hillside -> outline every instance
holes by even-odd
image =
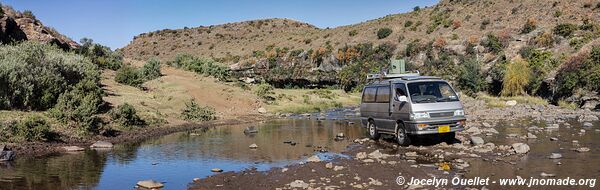
[[[29,40],[44,43],[54,44],[63,49],[73,49],[80,46],[76,42],[61,34],[51,27],[44,26],[42,22],[37,19],[30,11],[26,11],[20,12],[15,10],[9,6],[1,6],[0,17],[0,42],[3,44]]]
[[[372,43],[376,45],[388,42],[397,45],[393,53],[401,55],[411,41],[418,40],[424,43],[432,42],[437,39],[443,39],[445,47],[461,53],[465,51],[465,47],[456,47],[463,45],[469,40],[479,40],[489,33],[500,33],[511,43],[527,43],[538,33],[552,30],[555,25],[566,22],[580,25],[584,19],[599,21],[598,10],[589,1],[547,1],[541,2],[532,0],[520,1],[451,1],[445,0],[433,7],[425,8],[407,13],[391,15],[357,24],[329,29],[319,29],[308,24],[286,19],[273,19],[249,21],[212,26],[204,26],[172,30],[169,29],[141,34],[135,37],[131,43],[122,49],[126,57],[143,60],[155,57],[165,60],[173,59],[177,53],[186,53],[215,58],[227,64],[243,63],[248,62],[253,63],[261,59],[260,51],[277,48],[287,49],[289,54],[295,50],[307,51],[322,48],[330,49],[332,56],[339,49],[347,45],[355,45],[361,43]],[[538,28],[528,34],[521,34],[522,27],[530,19],[534,20]],[[382,39],[378,39],[377,30],[388,27],[394,32]],[[557,52],[573,52],[573,48],[567,48],[565,43],[559,43],[553,50]],[[510,51],[509,56],[514,56],[514,51]]]

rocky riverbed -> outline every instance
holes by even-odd
[[[455,142],[448,144],[432,136],[417,139],[414,145],[403,147],[398,146],[390,139],[375,141],[367,139],[356,139],[343,154],[347,156],[327,161],[320,161],[312,157],[301,163],[262,172],[251,169],[240,172],[228,172],[193,181],[189,184],[189,189],[360,189],[410,189],[457,188],[453,186],[437,187],[429,185],[407,185],[408,180],[412,178],[423,179],[434,178],[451,179],[456,177],[461,179],[488,178],[495,180],[503,178],[548,178],[567,177],[579,179],[588,178],[597,178],[600,171],[600,166],[592,163],[600,163],[600,144],[597,140],[600,136],[600,124],[598,120],[599,112],[579,109],[575,110],[561,108],[556,106],[535,106],[509,103],[508,107],[498,108],[487,108],[484,101],[471,99],[464,102],[468,120],[466,130],[458,133]],[[486,184],[459,184],[459,188],[470,188],[483,189],[488,188],[519,189],[523,186],[500,186],[494,182]],[[568,189],[574,186],[554,186],[553,189]],[[399,177],[403,177],[405,184],[398,184]],[[316,116],[304,115],[308,118]]]

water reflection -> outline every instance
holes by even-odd
[[[314,150],[322,148],[334,152],[341,152],[353,140],[364,136],[364,129],[357,124],[350,124],[346,121],[329,120],[325,121],[299,119],[277,120],[249,125],[221,126],[201,130],[176,133],[150,140],[141,143],[118,145],[112,150],[99,151],[91,150],[74,154],[57,155],[40,158],[20,159],[8,164],[0,165],[0,189],[131,189],[138,180],[153,179],[166,183],[166,189],[185,189],[190,181],[196,177],[205,177],[212,174],[209,169],[217,167],[227,171],[237,171],[252,167],[263,170],[296,162],[305,156],[315,154]],[[249,126],[255,126],[259,133],[248,135],[243,133],[244,129]],[[336,133],[344,133],[347,138],[341,141],[333,141]],[[253,150],[247,147],[251,144],[258,144],[258,149]],[[296,145],[285,144],[284,141],[294,141]]]
[[[95,151],[84,151],[86,152],[75,154],[68,154],[60,156],[53,156],[41,159],[30,158],[24,159],[17,159],[16,161],[8,163],[0,163],[0,189],[76,189],[88,186],[94,186],[98,183],[107,159],[105,154],[99,153]]]

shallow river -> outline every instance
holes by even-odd
[[[300,117],[243,125],[223,126],[201,130],[176,133],[136,144],[116,145],[114,149],[106,151],[88,150],[78,153],[49,156],[41,158],[18,159],[10,163],[0,163],[0,189],[34,189],[39,190],[52,189],[133,189],[137,181],[151,179],[164,182],[167,189],[186,189],[193,178],[200,178],[215,174],[209,171],[213,168],[219,168],[225,171],[238,171],[254,167],[261,171],[303,161],[306,157],[317,154],[324,159],[330,159],[337,156],[355,139],[364,137],[365,132],[357,120],[350,119],[356,117],[346,112],[331,112],[321,117],[330,119],[328,120],[304,119]],[[259,133],[248,135],[244,134],[244,128],[255,125]],[[333,140],[338,133],[344,133],[347,139],[339,141]],[[257,149],[251,150],[248,146],[253,143],[258,145]],[[292,141],[296,143],[294,146],[284,141]],[[321,149],[329,151],[324,154]]]

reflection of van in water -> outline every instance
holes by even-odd
[[[416,74],[392,74],[381,76],[377,75],[370,78],[379,78],[379,80],[367,84],[363,89],[362,100],[360,107],[361,120],[362,124],[368,128],[369,136],[373,139],[378,139],[382,133],[394,135],[399,144],[404,145],[410,145],[412,137],[419,135],[434,134],[439,134],[447,141],[453,140],[455,136],[455,132],[463,130],[466,120],[464,113],[463,106],[453,88],[445,81],[437,77],[423,76]]]

